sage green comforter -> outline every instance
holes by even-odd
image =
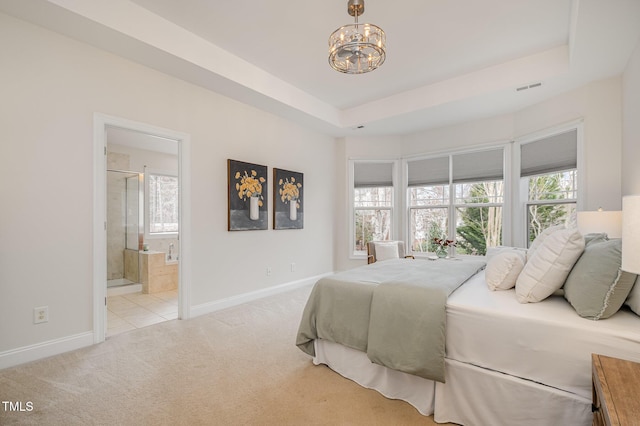
[[[372,362],[394,369],[444,383],[445,327],[445,306],[447,297],[458,287],[485,266],[485,260],[464,258],[464,260],[439,260],[435,261],[400,259],[375,263],[336,274],[319,280],[315,285],[303,313],[297,336],[296,345],[307,354],[315,356],[313,341],[317,339],[325,339],[365,352]]]

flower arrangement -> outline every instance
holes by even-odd
[[[449,240],[445,238],[434,238],[434,243],[441,248],[450,247],[456,247],[456,242],[453,240]]]
[[[280,178],[279,183],[280,188],[279,192],[282,202],[286,204],[292,202],[296,202],[296,207],[300,208],[297,202],[299,198],[299,189],[302,188],[302,184],[296,182],[294,177],[289,178],[281,179]]]
[[[263,206],[262,185],[265,181],[265,177],[258,177],[256,170],[251,170],[251,174],[250,177],[246,170],[242,176],[240,172],[236,172],[235,179],[240,179],[240,182],[236,182],[236,189],[238,192],[238,197],[245,201],[249,198],[254,197],[259,197],[258,205]]]
[[[448,248],[457,246],[455,240],[451,240],[444,238],[437,238],[437,237],[433,239],[435,246],[435,251],[437,256],[441,258],[448,257]]]

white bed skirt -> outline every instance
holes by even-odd
[[[388,398],[406,401],[424,415],[434,414],[434,420],[438,423],[455,423],[467,426],[501,425],[536,426],[587,426],[592,424],[591,400],[577,395],[516,377],[452,360],[446,359],[446,384],[440,383],[397,371],[372,363],[364,353],[326,340],[315,340],[316,356],[313,360],[314,364],[325,364],[336,372],[366,388],[375,390]]]
[[[432,415],[434,410],[435,382],[416,376],[394,370],[372,363],[364,352],[353,349],[326,340],[316,339],[314,343],[316,355],[313,359],[314,364],[325,364],[336,372],[366,388],[375,390],[388,398],[406,401],[418,410],[423,415]]]
[[[445,384],[436,383],[436,391],[434,420],[439,423],[450,422],[470,426],[476,425],[563,426],[586,426],[592,424],[591,400],[574,394],[498,372],[447,359],[446,363]]]

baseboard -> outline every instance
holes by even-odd
[[[62,338],[14,349],[0,353],[0,369],[6,368],[33,361],[84,347],[90,346],[94,344],[94,337],[92,332],[87,332]]]
[[[0,353],[0,369],[6,368],[89,346],[94,344],[94,332],[87,332],[15,349]],[[262,298],[314,284],[319,279],[333,273],[327,273],[259,290],[216,301],[198,305],[192,307],[190,312],[191,318],[235,306]]]
[[[190,318],[214,312],[263,298],[299,288],[313,284],[321,278],[333,274],[327,273],[291,282],[264,289],[251,292],[215,301],[193,306],[191,307]]]

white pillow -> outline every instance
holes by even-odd
[[[524,256],[526,262],[526,254],[528,250],[524,248],[507,246],[496,246],[494,247],[489,247],[487,248],[485,257],[487,262],[488,262],[496,255],[504,252],[517,251],[521,252]]]
[[[584,238],[576,228],[558,230],[549,234],[537,248],[531,257],[530,256],[516,282],[516,298],[521,303],[538,302],[549,296],[562,287],[570,271],[584,250],[585,244]]]
[[[395,259],[399,258],[398,245],[396,242],[392,243],[384,243],[375,243],[375,255],[376,261],[382,261],[391,259]]]
[[[526,252],[521,250],[510,250],[508,251],[503,251],[491,257],[486,266],[485,277],[488,287],[492,290],[507,290],[512,288],[516,285],[516,281],[519,275],[525,266]]]
[[[559,230],[565,229],[565,225],[557,225],[544,229],[534,240],[529,247],[527,255],[527,259],[531,258],[536,250],[540,247],[546,238],[553,233]]]

